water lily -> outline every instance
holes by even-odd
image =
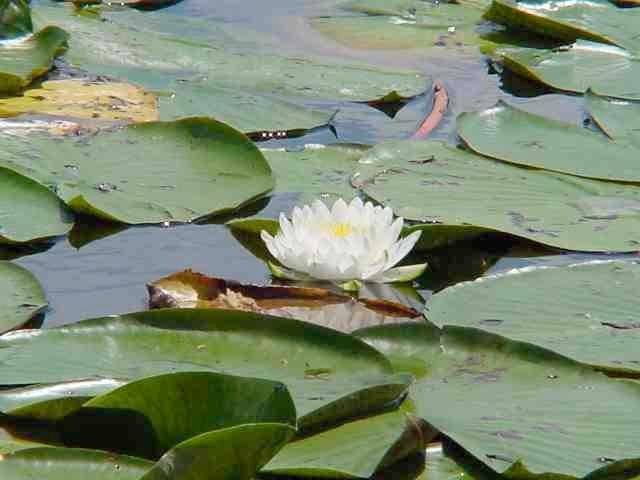
[[[403,238],[399,239],[404,222],[402,218],[394,218],[392,209],[375,206],[370,202],[363,203],[361,199],[356,198],[348,204],[342,199],[337,200],[330,209],[319,199],[312,204],[294,208],[290,220],[282,213],[279,220],[280,230],[275,237],[263,230],[261,236],[268,250],[283,267],[269,263],[271,271],[275,276],[295,280],[323,280],[341,283],[344,288],[356,288],[360,282],[384,283],[411,281],[424,272],[426,264],[395,267],[411,250],[419,239],[421,232],[415,232]]]

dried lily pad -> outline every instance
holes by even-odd
[[[415,321],[422,319],[420,312],[398,303],[384,300],[359,299],[337,294],[325,289],[281,286],[266,286],[246,285],[222,279],[209,277],[190,270],[186,270],[147,284],[151,308],[218,308],[239,310],[297,319],[332,328],[339,331],[348,332],[368,326]]]
[[[63,29],[49,25],[32,36],[0,45],[0,93],[16,93],[28,86],[32,81],[49,71],[56,56],[60,55],[66,48],[68,35]]]
[[[27,113],[78,118],[134,122],[155,121],[159,116],[156,96],[136,86],[123,82],[94,81],[78,80],[60,80],[44,82],[40,88],[27,90],[23,96],[4,99],[0,100],[0,116],[13,116]]]

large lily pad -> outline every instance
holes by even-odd
[[[333,429],[288,444],[262,469],[261,473],[284,475],[295,477],[328,478],[369,478],[378,471],[414,453],[423,451],[426,445],[437,433],[402,409],[348,423]]]
[[[142,459],[110,453],[79,449],[41,447],[25,449],[4,456],[0,462],[0,474],[3,480],[24,480],[28,478],[47,478],[47,480],[85,480],[89,478],[97,480],[111,480],[115,478],[122,480],[137,480],[153,467],[153,463]]]
[[[27,87],[33,80],[45,74],[51,67],[55,58],[65,50],[68,34],[63,30],[57,27],[50,26],[43,29],[32,36],[0,45],[0,93],[16,93]]]
[[[569,46],[553,49],[539,49],[525,48],[503,49],[499,52],[505,67],[524,77],[562,91],[583,93],[588,89],[602,95],[631,99],[640,99],[640,88],[636,80],[640,74],[640,61],[623,49],[609,45],[585,41],[579,41]]]
[[[628,142],[633,144],[636,148],[640,149],[640,102],[627,101],[607,98],[597,95],[592,92],[588,92],[585,96],[586,109],[590,116],[600,129],[602,129],[607,136],[618,142]]]
[[[59,199],[49,190],[37,182],[18,174],[11,170],[0,167],[0,243],[22,243],[64,235],[71,230],[73,223],[73,218],[69,211]],[[5,137],[0,137],[0,144],[2,141]]]
[[[603,467],[615,468],[623,465],[628,469],[640,467],[640,449],[635,441],[637,430],[629,419],[640,414],[640,385],[608,378],[602,374],[546,350],[467,328],[448,327],[443,330],[440,352],[431,359],[432,367],[429,375],[413,385],[411,393],[418,414],[437,429],[491,469],[510,478],[528,478],[552,475],[581,478]],[[428,337],[424,340],[430,344],[433,340]]]
[[[44,310],[48,305],[42,288],[37,279],[27,270],[10,262],[0,261],[0,334],[25,324],[30,321],[33,317]]]
[[[473,155],[435,142],[396,142],[377,146],[366,156],[372,160],[366,167],[359,165],[361,177],[366,180],[362,190],[376,200],[393,208],[397,214],[413,220],[439,222],[448,225],[470,225],[504,232],[551,246],[572,250],[595,251],[636,251],[640,244],[638,221],[640,209],[640,187],[602,182],[548,172],[525,169]],[[411,161],[427,157],[429,161],[416,163]]]
[[[0,39],[11,38],[30,33],[33,29],[30,8],[27,0],[2,0],[0,3]]]
[[[154,308],[216,308],[240,310],[296,319],[342,331],[347,333],[366,326],[390,323],[405,323],[422,316],[418,311],[396,302],[382,300],[356,299],[349,296],[337,294],[322,288],[246,285],[218,278],[209,277],[190,270],[186,270],[155,281],[147,285],[150,306]]]
[[[615,143],[596,132],[580,127],[533,114],[517,109],[501,101],[495,107],[479,112],[462,114],[458,119],[458,134],[468,147],[479,154],[516,164],[598,179],[632,182],[640,183],[640,164],[637,160],[640,154],[640,150],[631,145]]]
[[[32,135],[27,138],[3,136],[0,140],[0,163],[51,187],[73,210],[110,220],[133,224],[156,223],[167,221],[184,222],[208,215],[235,209],[269,191],[274,184],[269,166],[254,144],[243,135],[224,124],[205,118],[190,118],[174,122],[151,122],[132,125],[112,131],[104,131],[88,140],[81,138],[65,138],[61,141],[46,135]],[[57,155],[48,155],[49,151],[55,151]]]
[[[508,338],[537,345],[576,360],[602,369],[640,373],[640,355],[637,348],[640,337],[640,320],[635,317],[640,307],[640,302],[636,294],[640,279],[640,263],[596,262],[581,265],[517,270],[482,278],[473,282],[456,285],[436,294],[429,299],[425,310],[429,320],[440,326],[447,325],[467,326],[501,335]]]
[[[12,116],[28,113],[33,113],[87,119],[93,119],[134,122],[153,121],[158,119],[157,98],[152,94],[148,93],[136,86],[120,82],[72,80],[45,81],[39,88],[27,90],[22,96],[0,100],[0,116]]]
[[[250,480],[255,478],[256,472],[274,456],[296,432],[291,426],[277,423],[264,423],[260,424],[250,424],[209,432],[185,441],[163,456],[151,470],[139,480],[199,480],[209,477],[215,471],[215,480]]]
[[[390,364],[382,355],[353,337],[299,321],[235,311],[182,309],[178,310],[158,310],[102,319],[91,320],[53,329],[13,332],[0,337],[0,377],[5,384],[53,383],[67,380],[106,377],[134,379],[156,374],[185,371],[208,371],[281,381],[288,387],[293,397],[301,426],[306,427],[374,410],[397,398],[406,388],[409,378],[392,374]]]
[[[637,35],[637,26],[640,19],[640,10],[619,8],[607,0],[579,0],[561,3],[541,0],[493,0],[491,7],[485,15],[488,19],[505,24],[514,29],[528,31],[567,42],[583,39],[615,45],[633,51],[640,51],[640,40]]]

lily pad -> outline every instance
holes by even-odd
[[[397,214],[416,221],[440,222],[445,225],[475,226],[506,233],[558,248],[588,251],[636,251],[640,243],[637,225],[640,212],[640,187],[585,179],[543,171],[532,170],[494,161],[434,142],[396,142],[379,145],[370,152],[372,162],[359,170],[365,182],[363,191],[378,202],[390,206]],[[411,162],[425,157],[432,159],[424,164]]]
[[[569,46],[552,49],[538,49],[526,48],[500,49],[499,54],[505,67],[519,75],[561,91],[583,93],[590,89],[598,94],[627,99],[640,99],[640,88],[636,80],[640,74],[640,60],[619,47],[586,41],[579,41]]]
[[[22,39],[0,44],[0,93],[9,94],[19,92],[28,86],[32,81],[48,72],[52,66],[54,59],[66,49],[68,34],[63,30],[57,27],[49,26],[31,36]]]
[[[516,342],[468,328],[447,327],[443,331],[440,352],[431,359],[432,368],[429,375],[415,383],[411,391],[417,414],[492,470],[509,478],[538,478],[559,475],[572,478],[582,478],[599,469],[623,467],[629,469],[640,468],[640,448],[634,441],[638,433],[629,419],[640,414],[640,385],[612,379],[585,366],[529,344]],[[425,341],[431,343],[429,336]]]
[[[151,459],[159,457],[177,444],[207,432],[249,423],[281,423],[296,426],[296,412],[291,397],[283,384],[266,380],[230,376],[208,372],[182,372],[146,378],[128,384],[85,402],[81,408],[64,418],[62,422],[65,444],[85,448],[114,451]],[[94,436],[94,431],[101,431],[101,436]],[[210,408],[215,403],[216,409]]]
[[[446,52],[451,53],[451,49],[463,50],[479,43],[479,36],[475,29],[482,21],[483,10],[486,5],[482,2],[427,2],[416,0],[396,0],[383,2],[379,0],[358,0],[344,3],[341,8],[349,12],[359,13],[364,15],[343,15],[317,18],[311,23],[317,30],[343,44],[358,48],[398,49],[436,47],[447,47]]]
[[[27,90],[22,96],[4,99],[0,99],[0,116],[13,116],[27,113],[69,117],[84,119],[95,119],[115,121],[140,122],[158,120],[157,100],[154,95],[146,92],[140,88],[123,82],[72,80],[45,81],[40,88]]]
[[[420,312],[399,303],[383,300],[355,299],[349,296],[337,294],[322,288],[246,285],[218,278],[208,277],[190,270],[186,270],[155,281],[147,285],[151,308],[219,308],[253,312],[301,320],[348,333],[356,329],[378,324],[410,322],[421,316]]]
[[[274,172],[276,177],[276,184],[275,193],[294,193],[301,194],[300,202],[313,200],[317,198],[332,199],[342,198],[348,200],[357,195],[357,191],[353,189],[349,183],[349,178],[354,165],[369,147],[359,145],[332,145],[328,146],[312,145],[298,151],[290,151],[271,149],[263,149],[262,151]]]
[[[139,8],[145,10],[151,10],[172,5],[182,0],[117,0],[117,6],[126,6],[134,8]],[[112,5],[112,2],[101,0],[70,0],[76,5],[80,7],[88,5]]]
[[[640,355],[636,347],[640,338],[640,319],[635,318],[640,305],[636,292],[640,279],[640,264],[632,262],[595,262],[565,267],[555,267],[515,270],[456,285],[434,295],[427,301],[426,312],[429,320],[440,326],[448,325],[467,326],[501,335],[510,339],[537,345],[578,361],[608,371],[624,371],[640,373]]]
[[[294,400],[300,424],[303,428],[373,411],[396,399],[405,391],[409,378],[405,375],[393,375],[389,363],[382,355],[353,337],[299,321],[235,311],[186,309],[173,310],[159,310],[81,322],[77,324],[52,329],[13,332],[0,337],[0,377],[5,384],[14,385],[38,383],[53,383],[75,379],[110,377],[133,380],[156,374],[186,371],[208,371],[280,381],[288,387]]]
[[[560,40],[570,42],[581,39],[615,45],[634,52],[640,51],[640,40],[637,35],[637,26],[640,19],[640,9],[623,9],[606,0],[579,0],[561,3],[541,0],[493,0],[490,9],[485,13],[485,17],[498,23],[503,23],[515,30],[527,31]]]
[[[580,127],[529,113],[500,102],[495,107],[479,112],[462,114],[458,119],[458,133],[465,145],[475,152],[499,160],[529,167],[539,168],[591,178],[640,183],[640,164],[637,160],[640,154],[640,150],[631,145],[616,143],[599,134]]]
[[[23,480],[27,478],[47,478],[47,480],[85,480],[89,478],[97,480],[111,480],[115,478],[122,480],[137,480],[153,467],[153,463],[142,459],[110,453],[79,449],[57,448],[42,447],[25,449],[4,456],[0,462],[0,474],[3,480]]]
[[[265,464],[285,445],[295,432],[291,426],[277,423],[264,423],[260,424],[250,424],[209,432],[185,441],[163,456],[150,471],[140,478],[140,480],[200,480],[209,476],[215,471],[215,480],[250,480],[255,478],[256,472]]]
[[[288,444],[262,469],[261,473],[299,477],[348,479],[349,478],[369,478],[378,471],[414,453],[423,451],[426,445],[438,433],[402,409],[348,423],[327,431]]]
[[[112,131],[104,131],[88,140],[82,137],[58,139],[45,135],[32,135],[27,138],[0,136],[0,163],[49,186],[75,211],[100,217],[108,220],[134,224],[169,222],[186,222],[209,215],[234,210],[273,188],[273,180],[269,166],[254,144],[243,135],[224,124],[205,118],[189,118],[173,122],[152,122],[131,125]],[[47,155],[51,151],[56,151],[57,155]]]
[[[18,174],[11,170],[0,167],[0,243],[21,243],[45,239],[63,235],[71,230],[73,223],[73,218],[70,212],[58,198],[49,190],[35,181]],[[0,136],[0,144],[5,137]],[[4,330],[4,326],[0,326],[0,330]]]
[[[628,101],[608,98],[597,95],[592,92],[588,92],[585,96],[585,104],[587,112],[600,129],[610,138],[619,143],[624,142],[632,143],[636,148],[640,149],[640,102]]]
[[[0,261],[0,290],[2,296],[0,300],[0,334],[26,324],[36,315],[43,311],[48,306],[42,287],[36,278],[27,270],[10,262]]]
[[[33,28],[32,23],[30,7],[26,0],[0,0],[0,39],[11,38],[27,34],[31,32]]]

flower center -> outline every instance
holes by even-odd
[[[339,223],[335,224],[329,225],[328,229],[334,236],[339,237],[344,237],[350,235],[354,230],[350,224],[344,223]]]

